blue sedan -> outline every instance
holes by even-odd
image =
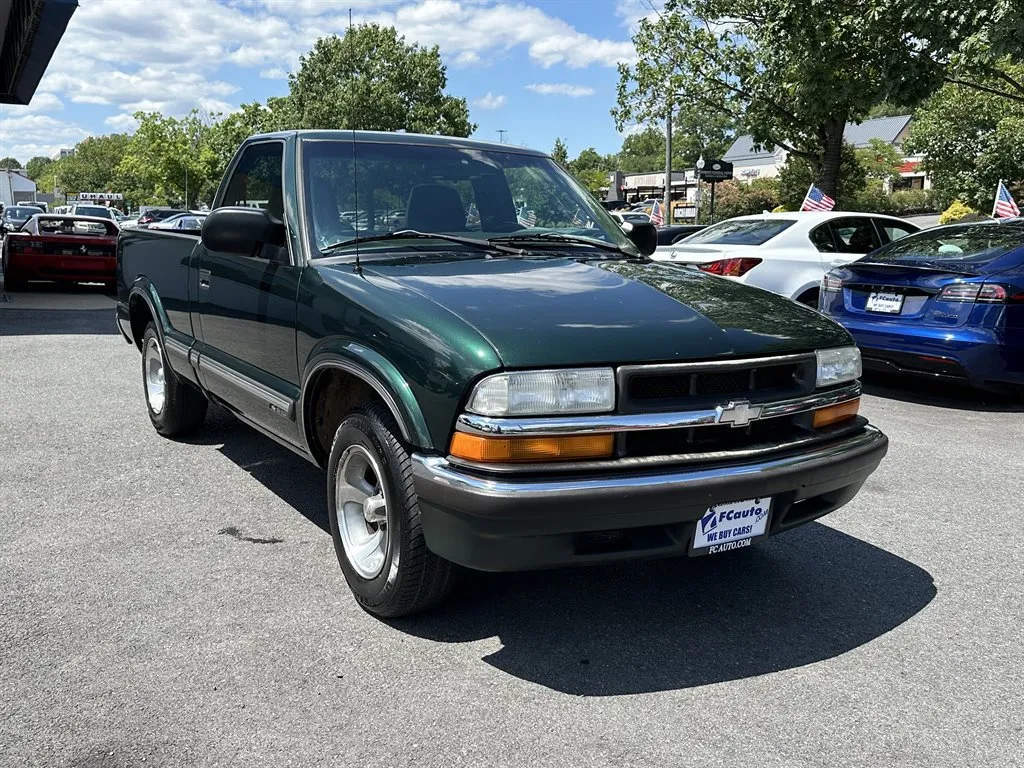
[[[893,242],[844,267],[831,270],[823,279],[818,309],[845,325],[860,346],[865,368],[959,381],[985,390],[1024,392],[1024,221],[955,225],[929,229]]]

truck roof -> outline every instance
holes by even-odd
[[[353,136],[358,143],[383,143],[410,144],[455,147],[466,147],[540,156],[547,156],[547,153],[527,148],[493,142],[457,137],[397,132],[308,129],[306,130],[293,130],[255,135],[246,140],[246,143],[262,139],[295,137],[300,139],[352,141]]]

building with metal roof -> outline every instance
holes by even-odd
[[[29,103],[78,4],[77,0],[0,0],[0,103],[25,105]]]
[[[759,178],[776,177],[788,158],[787,151],[779,147],[755,148],[753,138],[749,135],[742,135],[737,137],[733,144],[723,157],[724,161],[733,163],[735,179],[749,181]],[[847,123],[844,132],[844,140],[856,148],[868,147],[873,139],[878,139],[900,149],[909,132],[912,115],[868,119],[860,123]],[[920,157],[907,156],[900,173],[904,181],[901,186],[915,188],[927,188],[931,185],[920,167]]]

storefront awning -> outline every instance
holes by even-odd
[[[0,0],[0,103],[11,104],[25,104],[29,103],[78,4],[77,0]]]

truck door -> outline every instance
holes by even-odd
[[[295,329],[297,288],[302,267],[293,263],[288,248],[267,247],[252,256],[200,249],[198,268],[198,307],[202,338],[199,367],[204,386],[252,422],[295,444],[299,442],[295,411],[300,385],[297,366]],[[274,217],[284,220],[282,177],[284,144],[280,139],[248,145],[232,169],[221,206],[243,205],[266,208]]]

